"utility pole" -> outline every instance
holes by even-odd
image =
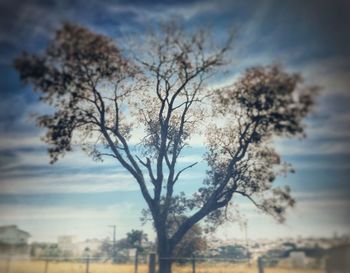
[[[248,254],[248,246],[249,248],[248,242],[247,227],[247,221],[245,221],[244,224],[245,238],[246,248]]]
[[[246,245],[246,254],[248,259],[248,263],[249,267],[251,265],[251,261],[249,257],[249,249],[248,236],[247,232],[248,226],[247,220],[245,220],[244,223],[245,239],[246,243],[245,241]]]
[[[109,227],[113,228],[113,242],[112,247],[113,263],[116,263],[116,225],[110,225]]]

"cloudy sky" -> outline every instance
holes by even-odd
[[[240,207],[248,219],[248,237],[255,238],[293,236],[332,236],[334,232],[344,234],[349,230],[350,162],[349,128],[350,120],[350,51],[349,18],[350,6],[349,1],[250,1],[125,1],[103,1],[33,0],[28,1],[12,0],[0,0],[0,215],[0,225],[15,224],[32,234],[32,241],[55,241],[58,235],[67,234],[78,235],[82,238],[91,237],[103,238],[112,234],[108,225],[116,224],[119,238],[133,228],[145,228],[153,238],[151,225],[142,227],[139,220],[141,209],[145,206],[135,184],[127,173],[110,161],[96,163],[78,151],[69,155],[54,165],[49,165],[45,145],[39,139],[43,132],[39,131],[29,117],[31,113],[45,110],[29,87],[20,84],[17,74],[11,66],[13,58],[23,50],[38,52],[44,48],[54,31],[65,20],[76,22],[119,40],[129,34],[142,34],[146,25],[175,16],[189,28],[209,26],[218,38],[230,28],[236,31],[235,46],[232,53],[233,67],[220,81],[231,84],[239,72],[250,66],[277,62],[283,64],[288,70],[301,72],[307,83],[316,84],[322,87],[315,111],[307,120],[307,139],[278,141],[277,146],[284,159],[294,165],[296,173],[277,182],[290,185],[297,200],[297,207],[289,212],[287,222],[281,226],[268,217],[257,213],[250,204],[239,199]],[[228,223],[219,229],[215,236],[223,238],[241,238],[245,235],[237,223]],[[199,165],[186,175],[178,188],[194,187],[199,178],[203,176],[203,163]],[[194,141],[192,147],[182,159],[181,164],[202,160],[203,147]]]

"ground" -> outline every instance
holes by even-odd
[[[86,273],[86,264],[82,263],[66,262],[50,262],[47,268],[47,272],[45,272],[45,262],[41,261],[11,261],[10,264],[6,261],[0,261],[0,272],[7,273]],[[259,271],[255,265],[248,266],[247,264],[213,263],[199,263],[196,267],[196,273],[256,273]],[[134,268],[133,264],[119,264],[115,265],[107,263],[91,263],[89,266],[89,273],[134,273]],[[272,268],[266,268],[264,273],[322,273],[325,272],[321,270],[305,269],[294,269]],[[173,273],[192,273],[192,269],[191,265],[187,265],[183,266],[174,266]],[[148,265],[143,264],[138,267],[138,273],[148,273]]]

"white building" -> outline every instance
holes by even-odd
[[[63,255],[65,255],[73,257],[81,257],[85,255],[86,255],[86,249],[89,249],[89,255],[95,256],[100,250],[102,243],[100,240],[94,239],[88,239],[84,241],[78,241],[78,238],[75,236],[59,236],[58,239],[58,249],[63,252]]]
[[[31,237],[29,233],[25,231],[21,230],[15,225],[12,225],[8,226],[1,226],[0,229],[0,243],[4,244],[15,245],[26,244],[28,243],[28,239]]]
[[[28,244],[28,240],[30,236],[28,232],[18,229],[18,227],[14,225],[8,226],[0,226],[0,259],[3,257],[14,257],[18,258],[25,259],[29,258],[30,248]]]
[[[100,240],[96,239],[87,239],[87,240],[80,242],[76,243],[74,246],[73,254],[77,256],[82,256],[86,255],[86,249],[90,250],[89,251],[89,255],[94,256],[100,252],[101,247],[102,243]]]
[[[75,245],[76,241],[76,237],[74,236],[59,236],[58,239],[58,246],[59,250],[64,252],[71,253],[73,252]]]

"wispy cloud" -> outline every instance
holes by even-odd
[[[122,238],[126,233],[130,231],[130,227],[142,229],[150,235],[150,239],[154,239],[154,233],[151,225],[141,226],[139,221],[140,213],[140,209],[139,204],[123,202],[118,202],[102,208],[89,207],[55,206],[21,205],[0,205],[0,217],[1,215],[0,225],[13,224],[17,224],[23,229],[28,231],[32,236],[31,241],[57,241],[57,237],[61,235],[75,235],[78,239],[83,240],[87,238],[98,238],[102,239],[111,236],[109,225],[113,224],[117,224],[117,239]],[[34,223],[40,223],[39,225]]]
[[[124,193],[138,191],[138,187],[131,177],[113,161],[108,159],[102,164],[94,162],[78,149],[53,166],[49,166],[46,145],[38,139],[42,132],[26,119],[30,112],[36,111],[49,112],[42,104],[38,104],[30,89],[21,87],[14,71],[9,65],[15,55],[23,49],[37,52],[44,48],[48,40],[62,20],[72,20],[88,26],[94,30],[116,38],[132,33],[142,33],[147,24],[176,16],[182,19],[184,24],[190,28],[203,25],[203,21],[213,24],[215,37],[221,40],[224,30],[232,25],[237,28],[236,44],[232,55],[233,65],[230,72],[209,83],[212,88],[233,83],[241,71],[250,66],[280,62],[291,71],[301,72],[308,83],[320,85],[323,89],[319,96],[315,112],[307,122],[308,139],[302,141],[286,140],[277,142],[277,148],[287,160],[291,159],[297,169],[315,171],[312,177],[304,178],[317,180],[317,170],[329,170],[330,176],[337,177],[340,171],[349,170],[350,111],[348,107],[350,96],[350,69],[348,59],[344,53],[349,41],[347,33],[349,17],[344,16],[346,1],[341,1],[337,4],[330,4],[325,1],[312,1],[299,6],[290,1],[283,2],[274,0],[262,2],[252,1],[142,1],[80,1],[57,0],[46,2],[33,0],[24,2],[16,0],[1,2],[2,15],[0,19],[0,47],[7,54],[0,54],[0,64],[5,76],[1,83],[3,99],[0,103],[0,154],[0,192],[8,196],[47,194],[99,194],[112,191]],[[101,210],[96,208],[97,200],[88,208],[80,209],[73,206],[30,206],[4,204],[0,206],[1,223],[18,223],[38,232],[49,232],[40,225],[30,224],[36,222],[46,223],[49,227],[56,223],[61,232],[75,232],[68,228],[70,224],[78,226],[77,232],[84,229],[84,225],[91,224],[91,230],[102,230],[98,225],[106,225],[112,220],[121,224],[125,231],[139,225],[135,213],[143,204],[140,199],[136,209],[125,202],[109,206]],[[320,233],[326,233],[333,229],[344,230],[348,221],[346,219],[349,203],[343,195],[326,191],[318,194],[304,191],[296,193],[299,204],[291,214],[288,226],[278,227],[272,235],[271,221],[257,213],[245,202],[241,207],[251,218],[251,231],[257,237],[280,234],[299,233],[312,234],[314,230]],[[182,177],[179,190],[192,191],[192,187],[199,184],[204,173],[202,158],[204,139],[196,134],[189,143],[196,149],[179,159],[180,167],[199,161],[201,165],[186,172]],[[141,132],[136,131],[131,143],[138,144]],[[232,236],[232,232],[228,227],[226,231]],[[89,230],[86,235],[96,234]],[[328,32],[329,28],[340,30]],[[340,14],[338,19],[333,14]]]
[[[101,219],[110,219],[115,217],[119,218],[125,215],[124,210],[136,211],[135,210],[136,207],[132,204],[128,203],[121,203],[102,208],[96,208],[92,207],[88,208],[76,208],[61,206],[50,206],[22,205],[0,205],[0,214],[3,220],[13,220],[11,221],[20,220],[48,220],[52,219],[59,220],[86,220],[93,219],[97,221]],[[11,213],[6,213],[11,210]]]
[[[101,192],[124,191],[137,191],[138,187],[135,181],[129,175],[123,174],[104,174],[100,175],[96,174],[84,174],[80,173],[75,175],[59,175],[43,176],[14,178],[14,177],[5,179],[1,182],[0,189],[3,194],[27,194],[50,193],[82,193]]]
[[[25,148],[12,150],[7,151],[13,151],[13,157],[1,166],[1,179],[0,188],[2,193],[24,193],[28,194],[41,193],[93,192],[124,191],[131,191],[139,189],[131,176],[126,172],[113,160],[107,160],[103,163],[99,162],[95,162],[85,154],[80,151],[66,155],[66,157],[54,165],[48,163],[49,159],[45,147],[40,147],[34,146],[31,150],[30,146]]]

